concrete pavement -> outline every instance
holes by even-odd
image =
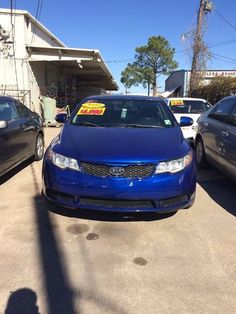
[[[212,169],[200,172],[195,205],[190,210],[180,211],[175,215],[164,217],[144,214],[126,217],[120,215],[61,210],[45,202],[41,197],[41,163],[25,163],[13,173],[15,174],[0,186],[0,313],[6,313],[77,314],[132,313],[236,313],[236,205],[235,184]],[[60,129],[46,128],[47,144]]]

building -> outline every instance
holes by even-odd
[[[27,11],[17,10],[0,9],[0,95],[10,95],[18,98],[34,111],[40,112],[40,102],[43,97],[50,97],[56,100],[57,106],[73,105],[86,96],[94,94],[102,94],[108,91],[116,91],[118,87],[104,61],[99,50],[71,48],[67,47],[54,35],[31,15]]]
[[[162,94],[164,97],[175,96],[185,97],[188,96],[189,84],[191,72],[190,70],[178,70],[172,72],[165,81],[165,92]],[[218,77],[236,77],[236,70],[207,70],[205,71],[201,71],[201,79],[204,84],[208,84],[213,78]]]

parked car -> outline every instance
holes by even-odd
[[[199,98],[167,98],[166,100],[170,108],[178,122],[179,122],[182,115],[189,117],[193,119],[193,124],[190,126],[185,126],[181,128],[183,132],[184,136],[189,142],[193,143],[196,135],[197,125],[197,121],[200,115],[207,110],[212,107],[210,103],[207,101],[203,99]]]
[[[59,205],[75,209],[79,208],[110,211],[143,211],[168,212],[190,207],[194,202],[196,182],[196,167],[193,153],[189,144],[183,137],[180,127],[168,107],[162,99],[153,97],[129,96],[91,96],[82,101],[75,109],[69,118],[64,114],[58,114],[56,120],[60,123],[65,123],[60,133],[52,142],[46,151],[43,166],[43,192],[47,199]],[[181,125],[190,125],[192,120],[187,117],[181,119]]]
[[[24,105],[16,99],[10,97],[0,96],[0,176],[1,176],[16,166],[30,157],[34,156],[35,160],[39,160],[43,158],[44,150],[44,136],[42,124],[42,120],[38,114],[30,110]]]
[[[199,119],[198,124],[198,129],[196,139],[196,155],[199,166],[206,167],[208,162],[213,165],[236,182],[236,96],[233,96],[224,98],[213,107],[202,115]]]

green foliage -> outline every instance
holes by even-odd
[[[153,94],[156,95],[157,78],[158,74],[167,74],[173,70],[177,67],[177,63],[173,60],[175,49],[171,48],[168,42],[164,37],[160,36],[153,36],[148,39],[147,45],[142,46],[135,48],[135,61],[131,64],[129,63],[125,69],[121,74],[121,82],[128,88],[141,84],[145,87],[149,84],[153,87]]]
[[[138,71],[137,67],[133,64],[131,64],[129,63],[125,69],[121,74],[121,83],[123,83],[126,88],[130,88],[132,86],[137,86],[142,80],[142,74]]]
[[[211,103],[214,104],[224,97],[229,96],[233,94],[236,94],[236,78],[230,77],[217,77],[212,80],[208,85],[201,85],[195,89],[193,91],[191,95],[192,97],[196,97],[203,98],[207,100]]]

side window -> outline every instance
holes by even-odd
[[[223,122],[226,122],[232,109],[232,107],[235,101],[234,99],[229,99],[219,102],[219,103],[209,115],[210,118]]]
[[[236,127],[236,104],[235,102],[233,110],[229,118],[229,122],[228,123],[233,126]]]
[[[212,106],[209,102],[208,102],[204,103],[205,110],[204,108],[205,111],[213,107]]]
[[[29,117],[33,114],[32,113],[26,106],[19,102],[16,102],[17,107],[20,117]]]
[[[8,99],[3,102],[0,103],[0,120],[13,121],[19,119],[19,115],[15,105],[13,101]]]

